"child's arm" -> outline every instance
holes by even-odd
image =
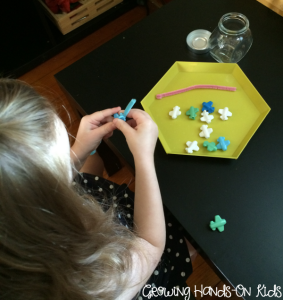
[[[115,107],[117,108],[105,109],[106,110],[96,112],[90,115],[84,116],[81,121],[76,138],[75,142],[71,148],[70,156],[75,166],[76,170],[80,171],[90,153],[98,147],[102,139],[110,137],[116,128],[116,126],[112,123],[113,117],[112,115],[120,111],[122,109],[119,107]]]
[[[158,130],[157,126],[146,112],[136,109],[132,109],[128,115],[132,120],[126,122],[114,118],[113,123],[122,131],[125,136],[130,149],[134,157],[136,174],[135,179],[135,199],[134,218],[135,230],[141,239],[138,245],[140,249],[136,251],[141,254],[135,257],[133,269],[133,275],[131,281],[134,285],[123,293],[119,299],[132,299],[137,292],[143,287],[147,280],[155,270],[158,263],[164,250],[165,242],[165,223],[161,196],[154,165],[154,151],[158,134]]]
[[[161,196],[154,165],[154,151],[158,134],[158,130],[157,126],[146,112],[136,109],[132,109],[128,115],[132,120],[126,122],[114,118],[113,123],[122,131],[125,136],[130,149],[134,157],[136,174],[135,179],[135,199],[134,218],[135,230],[140,238],[139,249],[136,251],[142,255],[138,255],[136,253],[131,282],[135,285],[125,291],[118,299],[132,299],[137,292],[143,287],[150,276],[154,272],[164,250],[165,242],[166,238],[165,233],[165,223]]]
[[[165,225],[163,209],[161,196],[154,166],[154,159],[153,155],[158,135],[158,130],[157,126],[146,112],[136,109],[132,109],[127,117],[134,118],[127,123],[121,120],[115,119],[112,122],[121,130],[125,136],[130,149],[134,157],[136,174],[135,181],[135,202],[134,217],[135,229],[138,235],[157,249],[157,263],[163,252],[165,244]]]

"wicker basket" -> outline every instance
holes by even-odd
[[[122,0],[84,0],[78,1],[83,5],[78,8],[68,13],[54,14],[46,5],[43,0],[39,0],[45,11],[47,15],[50,19],[58,28],[64,35],[68,33],[82,25],[92,19],[118,4],[122,2]]]

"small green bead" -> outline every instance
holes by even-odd
[[[194,108],[192,105],[190,108],[186,113],[186,115],[188,115],[190,119],[196,120],[195,119],[197,115],[196,113],[200,110],[198,108]]]
[[[219,232],[223,232],[224,230],[224,225],[226,224],[226,220],[221,218],[219,215],[216,215],[215,217],[215,221],[211,221],[210,223],[210,227],[214,232],[217,228]]]
[[[216,151],[217,149],[217,148],[214,142],[209,143],[208,141],[205,141],[203,144],[204,147],[207,147],[207,150],[211,152]]]

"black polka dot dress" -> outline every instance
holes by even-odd
[[[164,287],[168,292],[175,287],[187,287],[186,281],[192,272],[192,266],[188,249],[182,232],[183,228],[181,226],[166,208],[164,207],[166,226],[166,244],[164,252],[158,265],[147,283],[152,287]],[[126,184],[118,185],[103,178],[85,173],[80,173],[75,179],[73,183],[82,185],[86,192],[92,194],[106,211],[112,204],[116,209],[119,222],[123,225],[130,229],[133,227],[134,193],[128,189]],[[149,288],[144,288],[142,292],[135,299],[141,300],[149,298],[142,296],[150,293]],[[164,299],[160,296],[153,298],[157,299]]]

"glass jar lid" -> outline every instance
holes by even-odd
[[[211,32],[208,31],[203,29],[198,29],[189,33],[186,39],[186,42],[188,46],[191,51],[197,54],[201,54],[206,53],[209,51],[208,43]]]

